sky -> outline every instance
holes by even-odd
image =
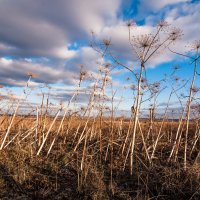
[[[68,101],[77,86],[80,68],[81,65],[87,73],[97,77],[100,63],[110,62],[114,66],[113,61],[108,57],[104,57],[103,62],[100,54],[91,47],[92,36],[91,32],[95,32],[95,41],[101,45],[104,39],[110,40],[111,44],[109,50],[114,57],[118,59],[131,69],[138,70],[138,62],[130,47],[128,40],[128,29],[126,25],[128,20],[132,20],[136,23],[131,35],[139,35],[153,33],[156,29],[156,24],[163,19],[173,26],[181,29],[183,34],[180,40],[173,44],[170,48],[177,52],[186,53],[191,50],[191,44],[200,39],[199,36],[200,28],[199,24],[200,12],[200,0],[103,0],[59,0],[55,1],[51,0],[0,0],[0,85],[4,86],[0,90],[0,95],[6,99],[10,96],[20,98],[28,79],[28,74],[31,73],[35,74],[30,83],[31,90],[26,100],[34,105],[41,102],[41,93],[50,93],[51,99],[54,104]],[[165,49],[148,62],[146,68],[147,77],[152,82],[160,80],[167,74],[169,78],[174,66],[180,66],[176,76],[180,76],[184,80],[191,81],[192,71],[193,67],[190,60],[173,53]],[[113,83],[113,89],[116,90],[116,102],[120,102],[120,109],[129,111],[133,101],[133,92],[130,87],[135,83],[129,72],[121,66],[116,66],[109,76]],[[158,98],[158,103],[163,106],[167,101],[167,97],[171,89],[169,87],[164,89]],[[80,103],[84,102],[87,98],[85,93],[80,93],[79,99]],[[178,100],[175,96],[171,99],[174,104],[178,104]],[[109,87],[106,92],[109,97],[112,91]],[[153,102],[144,102],[144,107],[146,107]],[[89,83],[86,82],[81,86],[85,89]],[[127,81],[127,77],[131,77],[131,80]]]

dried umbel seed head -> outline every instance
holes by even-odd
[[[81,81],[86,77],[87,73],[87,72],[83,70],[84,66],[82,65],[80,65],[80,75],[79,80]]]
[[[81,78],[84,78],[87,74],[87,72],[85,71],[81,71],[80,74]]]
[[[169,34],[169,39],[172,41],[177,41],[175,40],[180,39],[183,34],[182,33],[181,29],[177,28],[173,28]]]
[[[86,108],[82,107],[81,106],[80,111],[85,111],[85,109]]]
[[[109,39],[103,39],[103,44],[107,47],[111,44],[111,40]]]
[[[104,67],[107,68],[108,68],[112,65],[109,63],[105,63]]]
[[[180,66],[178,65],[176,65],[172,67],[174,68],[172,69],[176,70],[180,69]]]
[[[196,50],[200,49],[200,40],[195,40],[191,45],[192,50]]]
[[[107,106],[106,105],[105,110],[109,111],[111,109]]]
[[[138,48],[142,48],[142,49],[155,45],[157,42],[157,40],[153,39],[152,35],[150,34],[147,34],[143,35],[138,35],[140,36],[133,37],[133,41]]]
[[[196,49],[199,49],[200,47],[200,40],[196,40],[198,41],[195,41],[196,47]]]
[[[145,83],[141,85],[141,88],[144,90],[148,88],[148,85]]]
[[[177,83],[180,79],[180,77],[175,77],[174,79]]]
[[[110,82],[112,80],[108,77],[105,77],[105,82]]]
[[[94,30],[90,30],[91,35],[93,36],[95,34]]]
[[[160,82],[155,82],[154,84],[153,82],[153,87],[158,89],[160,86]]]
[[[141,83],[146,83],[148,81],[144,78],[142,78],[141,81]]]
[[[107,68],[103,66],[99,66],[99,72],[107,74],[109,73],[109,68]]]
[[[137,24],[132,20],[128,20],[126,23],[127,27],[129,28],[135,26]]]
[[[28,72],[27,75],[28,77],[35,78],[39,75],[36,74],[31,72]]]
[[[166,21],[160,21],[160,23],[159,21],[157,25],[158,27],[159,28],[164,29],[164,28],[169,26],[170,24]]]
[[[182,93],[179,95],[183,98],[186,96],[184,95],[186,94]]]
[[[193,93],[197,93],[199,90],[199,88],[195,87],[193,87],[192,90]]]
[[[154,105],[152,104],[149,105],[150,108],[148,109],[152,109]]]

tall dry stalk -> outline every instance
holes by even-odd
[[[141,104],[141,98],[143,89],[141,86],[143,79],[143,72],[146,79],[146,70],[145,65],[160,49],[168,47],[171,44],[178,39],[181,35],[181,31],[178,29],[172,29],[172,31],[167,35],[163,37],[162,32],[165,28],[169,26],[168,23],[164,22],[160,22],[158,25],[157,30],[154,35],[140,35],[135,37],[134,36],[132,41],[131,38],[131,30],[132,24],[128,22],[129,38],[129,42],[133,50],[136,54],[138,58],[140,63],[139,76],[136,77],[137,81],[137,92],[136,96],[135,105],[133,105],[134,113],[133,130],[131,142],[130,159],[130,174],[134,173],[133,172],[133,161],[134,155],[135,141],[138,124],[140,110]],[[151,157],[151,159],[153,155],[155,150],[154,150]]]
[[[24,96],[25,93],[24,91],[19,98],[19,99],[15,108],[14,114],[12,116],[11,121],[7,129],[7,131],[5,135],[1,144],[0,149],[1,150],[3,149],[7,138],[10,132],[10,130],[12,126],[18,110],[22,99]],[[24,90],[25,92],[26,90],[28,88],[29,84],[30,81],[33,76],[32,74],[29,74],[29,77]]]
[[[193,101],[193,97],[195,82],[197,72],[198,56],[198,51],[200,47],[200,45],[199,43],[196,47],[196,56],[194,65],[193,76],[190,88],[189,97],[187,105],[186,123],[186,127],[185,140],[184,157],[184,167],[185,171],[187,167],[187,152],[188,140],[188,136],[189,126],[190,118],[191,106]]]
[[[36,155],[38,156],[43,148],[43,146],[44,146],[49,135],[51,130],[52,130],[52,128],[55,123],[55,122],[57,119],[60,113],[62,108],[60,108],[57,112],[48,130],[42,142],[42,143],[39,148]]]
[[[195,58],[191,57],[192,56],[184,55],[185,54],[175,52],[171,50],[174,53],[188,58],[192,59],[192,63],[190,64],[194,63],[194,65],[192,79],[190,86],[188,100],[186,106],[186,124],[185,137],[184,154],[184,168],[186,171],[187,167],[187,159],[188,137],[189,129],[191,109],[192,104],[194,96],[195,92],[196,94],[195,87],[195,82],[197,73],[197,69],[199,56],[200,41],[194,41],[196,42],[192,45],[192,49],[195,50]]]

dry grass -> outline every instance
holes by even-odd
[[[147,80],[146,69],[146,64],[153,56],[157,56],[160,51],[170,47],[183,33],[178,29],[170,27],[167,22],[160,22],[152,34],[132,37],[132,30],[133,22],[127,23],[130,47],[139,60],[139,68],[135,72],[135,66],[131,68],[126,66],[114,57],[110,51],[111,40],[103,40],[103,44],[98,45],[94,33],[91,45],[101,56],[99,63],[99,75],[89,74],[81,67],[76,90],[68,96],[72,97],[65,106],[61,104],[52,111],[49,97],[50,87],[46,88],[48,94],[42,93],[42,105],[29,105],[28,114],[19,116],[21,108],[26,101],[31,90],[29,85],[33,75],[29,73],[29,78],[22,94],[18,100],[0,98],[4,103],[0,104],[0,194],[0,199],[79,199],[104,200],[108,199],[127,200],[175,200],[179,199],[190,200],[200,199],[200,128],[199,124],[200,108],[198,101],[196,82],[200,43],[193,47],[195,57],[174,52],[179,55],[189,58],[191,66],[193,66],[193,75],[188,87],[188,81],[180,81],[175,75],[178,68],[176,66],[169,77],[165,76],[162,80],[151,83]],[[115,92],[111,78],[111,72],[118,65],[129,71],[133,79],[131,87],[133,93],[131,118],[117,118],[115,115],[119,105],[119,100],[115,101]],[[158,96],[168,87],[171,91],[166,104],[161,113],[156,113]],[[178,99],[180,115],[177,121],[171,121],[169,114],[170,103],[173,98]],[[142,120],[142,114],[143,102],[151,102],[149,118]],[[82,94],[87,94],[88,100],[81,109],[80,103],[76,100]],[[110,58],[112,63],[106,63],[104,59],[107,54]],[[81,83],[88,78],[83,88]],[[107,87],[110,91],[108,96]],[[6,109],[5,102],[8,103]],[[187,93],[182,95],[183,91]]]
[[[186,172],[183,168],[184,143],[180,144],[178,155],[178,160],[175,162],[166,162],[173,144],[171,137],[174,137],[178,124],[177,122],[172,124],[166,122],[163,129],[164,134],[161,138],[152,164],[149,163],[145,153],[142,141],[141,136],[136,137],[136,144],[133,173],[134,174],[130,175],[129,164],[126,160],[126,153],[128,145],[122,154],[122,149],[128,129],[129,129],[127,121],[117,122],[113,125],[112,141],[110,140],[111,122],[106,121],[102,123],[102,147],[100,147],[99,134],[100,125],[98,121],[94,123],[90,120],[87,127],[84,132],[84,136],[79,145],[77,145],[85,125],[86,121],[78,118],[73,118],[70,128],[68,124],[69,118],[64,119],[63,127],[49,155],[47,153],[58,128],[60,120],[60,118],[52,129],[48,138],[39,156],[36,155],[38,149],[34,143],[34,132],[30,133],[30,127],[34,126],[36,120],[32,117],[17,117],[7,140],[7,145],[15,137],[13,141],[1,151],[0,158],[0,199],[80,199],[182,199],[200,199],[200,193],[199,176],[200,164],[199,159],[196,161],[199,147],[199,142],[189,160],[188,166]],[[151,142],[156,139],[156,135],[152,134],[146,142],[149,154],[152,151]],[[6,119],[1,127],[1,135],[4,135],[10,120]],[[143,132],[148,129],[149,123],[144,121],[141,125]],[[45,134],[53,120],[52,118],[47,118]],[[38,137],[42,137],[42,126],[38,130]],[[190,131],[191,139],[193,138],[194,131],[191,127]],[[173,134],[168,133],[169,126],[172,126]],[[159,127],[161,122],[157,122],[154,127]],[[85,146],[85,139],[87,133],[87,143]],[[76,138],[75,135],[80,124]],[[192,145],[190,138],[188,143]],[[131,139],[128,138],[127,143]]]

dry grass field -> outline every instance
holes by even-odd
[[[127,119],[103,118],[98,118],[82,119],[78,117],[67,116],[63,121],[58,117],[54,124],[54,118],[43,115],[38,115],[38,118],[33,116],[16,116],[0,154],[0,199],[94,199],[98,200],[109,199],[161,199],[189,199],[200,199],[200,172],[199,139],[194,145],[196,121],[190,123],[189,132],[187,158],[187,168],[184,170],[184,136],[180,140],[179,145],[175,145],[174,153],[170,158],[170,153],[173,149],[175,138],[177,132],[178,122],[167,122],[163,123],[154,121],[152,130],[149,121],[141,122],[135,144],[133,167],[132,174],[130,174],[130,165],[129,156],[132,126],[132,122]],[[1,126],[1,144],[12,119],[11,116],[1,116],[0,120]],[[162,125],[162,131],[153,157],[151,157],[158,134]]]
[[[200,111],[198,79],[200,75],[198,68],[200,41],[194,41],[189,52],[180,53],[170,49],[183,35],[181,30],[164,21],[160,21],[153,29],[152,34],[134,34],[142,27],[137,27],[133,21],[128,21],[125,26],[127,31],[127,42],[133,56],[133,62],[131,66],[127,66],[113,55],[111,39],[99,39],[92,30],[91,50],[98,53],[98,58],[93,67],[93,73],[81,65],[80,70],[69,85],[64,85],[67,81],[59,85],[60,80],[57,76],[63,74],[53,70],[57,84],[42,84],[42,78],[38,80],[36,74],[29,72],[27,82],[19,83],[21,89],[23,88],[22,94],[14,96],[0,92],[0,199],[27,199],[108,200],[200,200]],[[156,73],[149,80],[147,71],[149,61],[157,59],[166,50],[175,56],[185,63],[187,58],[188,65],[192,73],[181,78],[177,76],[179,65],[172,66],[172,70],[158,78]],[[130,77],[121,76],[119,69],[127,71]],[[124,96],[121,91],[126,85],[128,89]],[[119,117],[123,110],[128,111],[127,115]],[[119,75],[118,79],[114,80],[112,72]],[[7,68],[12,61],[4,60]],[[50,69],[45,67],[40,76],[42,77],[44,72]],[[35,83],[31,85],[31,81],[36,79]],[[124,87],[120,79],[124,79]],[[63,89],[56,93],[56,89]],[[4,84],[0,88],[3,91]]]

